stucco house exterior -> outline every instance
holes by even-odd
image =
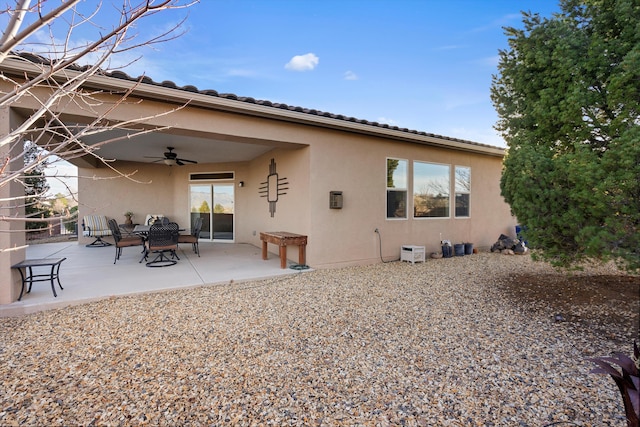
[[[113,160],[108,167],[96,158],[87,155],[71,160],[79,169],[79,219],[94,212],[124,222],[123,212],[134,211],[134,222],[143,222],[147,214],[163,214],[188,228],[194,215],[207,214],[202,240],[260,245],[260,231],[285,231],[308,236],[306,263],[313,268],[329,268],[399,259],[401,245],[425,245],[427,253],[440,250],[440,241],[473,242],[477,248],[488,248],[501,233],[513,234],[515,221],[500,194],[499,183],[504,153],[503,148],[405,129],[334,114],[187,87],[177,87],[173,83],[134,78],[119,72],[90,77],[84,86],[105,103],[88,108],[70,101],[55,105],[64,124],[90,122],[101,109],[110,109],[123,92],[131,90],[128,100],[107,113],[111,123],[144,117],[144,128],[158,131],[116,141],[96,149],[96,155]],[[20,276],[10,266],[24,259],[26,250],[2,251],[0,263],[0,304],[15,301],[20,289]],[[18,103],[0,111],[0,129],[5,132],[21,124],[39,104],[33,97],[22,97]],[[20,248],[26,243],[23,233],[10,233],[24,226],[14,222],[0,222],[1,248]],[[8,59],[0,67],[1,73],[17,78],[36,66],[27,61]],[[88,146],[128,133],[124,129],[82,139]],[[169,151],[184,159],[198,161],[169,166],[163,161],[164,153]],[[0,189],[3,199],[22,194],[22,187],[13,184]],[[2,157],[19,153],[5,146],[0,147]],[[45,86],[34,88],[33,95],[45,94],[49,89]],[[288,258],[297,263],[297,251],[292,247]],[[91,241],[81,236],[78,244],[83,245]],[[2,92],[11,89],[0,82]]]

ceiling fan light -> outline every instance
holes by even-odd
[[[163,160],[166,165],[171,166],[176,165],[177,163],[175,159],[167,158],[166,158]]]

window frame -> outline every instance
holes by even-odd
[[[413,213],[412,218],[416,220],[452,219],[451,208],[452,199],[451,194],[451,174],[452,166],[451,164],[422,160],[414,160],[412,164],[413,169],[412,172],[412,187],[413,185],[412,197]],[[447,212],[447,216],[416,216],[416,205],[415,201],[416,193],[416,164],[425,164],[448,167],[448,171],[447,175],[448,183],[447,194],[448,200],[446,208]]]
[[[454,192],[453,205],[454,218],[465,219],[470,218],[471,198],[471,166],[454,165],[453,171],[454,175],[454,179],[453,188]],[[457,181],[457,172],[458,168],[463,169],[463,168],[468,170],[468,189],[465,191],[458,191]],[[467,215],[458,215],[457,210],[457,197],[459,193],[460,195],[467,194]]]
[[[409,180],[409,161],[410,160],[391,156],[385,158],[385,220],[408,220],[408,214],[409,202],[408,198]],[[404,162],[405,168],[404,176],[405,186],[403,187],[389,187],[389,160],[396,160],[399,162]],[[404,216],[389,216],[390,208],[389,203],[390,192],[400,193],[404,193]]]

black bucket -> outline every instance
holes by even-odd
[[[448,258],[452,257],[452,247],[448,245],[444,245],[443,244],[442,249],[443,258]]]
[[[464,256],[465,254],[465,245],[463,244],[454,244],[455,256]]]
[[[473,254],[473,243],[465,243],[464,246],[464,251],[465,255],[469,255]]]

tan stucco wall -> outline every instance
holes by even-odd
[[[291,150],[275,150],[260,157],[250,163],[250,184],[246,189],[246,194],[248,211],[240,220],[244,220],[245,225],[240,225],[238,229],[244,229],[246,224],[246,234],[242,235],[244,241],[258,246],[262,245],[259,236],[260,232],[271,231],[285,231],[301,234],[308,235],[310,228],[310,217],[309,213],[311,208],[309,188],[309,158],[310,148]],[[286,179],[286,184],[281,185],[283,194],[279,195],[273,218],[270,214],[267,198],[262,196],[259,190],[267,180],[271,159],[275,160],[277,176],[282,179]],[[297,247],[288,248],[288,258],[297,263]],[[278,254],[278,248],[274,245],[268,245],[269,252]]]
[[[79,214],[79,225],[85,215],[96,214],[105,215],[109,218],[113,218],[120,223],[124,223],[125,219],[123,213],[130,210],[134,212],[134,222],[143,223],[146,214],[164,214],[170,217],[175,217],[178,212],[177,206],[174,207],[177,182],[173,168],[162,165],[116,162],[111,165],[122,174],[130,174],[129,178],[120,175],[109,168],[78,168]],[[80,228],[79,235],[79,243],[83,244],[90,243],[93,239],[83,238]],[[186,219],[186,214],[182,213]]]
[[[19,296],[21,284],[20,276],[17,270],[12,270],[11,266],[25,259],[25,234],[21,230],[25,230],[25,223],[20,221],[0,221],[0,304],[7,304],[16,300]],[[16,170],[21,164],[21,156],[22,148],[21,144],[17,144],[11,149],[10,144],[0,145],[0,158],[3,165],[6,158],[19,159],[14,163],[10,163],[8,171]],[[15,128],[19,121],[14,111],[3,106],[0,110],[0,133],[5,135]],[[24,196],[24,188],[18,183],[14,181],[0,187],[0,198],[7,200],[11,198]],[[11,206],[10,211],[0,212],[1,216],[16,217],[24,217],[23,199],[12,200],[2,204]]]
[[[366,137],[329,131],[306,140],[312,144],[310,190],[311,199],[309,257],[316,267],[380,262],[380,239],[382,243],[382,255],[385,260],[399,258],[401,245],[406,244],[426,246],[427,253],[440,250],[440,239],[449,239],[452,243],[471,242],[477,247],[488,248],[503,233],[513,235],[515,222],[508,207],[500,195],[499,182],[501,170],[501,158]],[[412,180],[413,160],[450,164],[452,172],[455,165],[471,167],[471,213],[469,218],[412,219],[412,192],[413,188],[409,187],[408,219],[386,219],[386,161],[388,157],[408,160],[409,186]],[[340,210],[329,208],[329,192],[333,190],[343,191],[344,208]],[[380,237],[373,231],[379,229]]]

